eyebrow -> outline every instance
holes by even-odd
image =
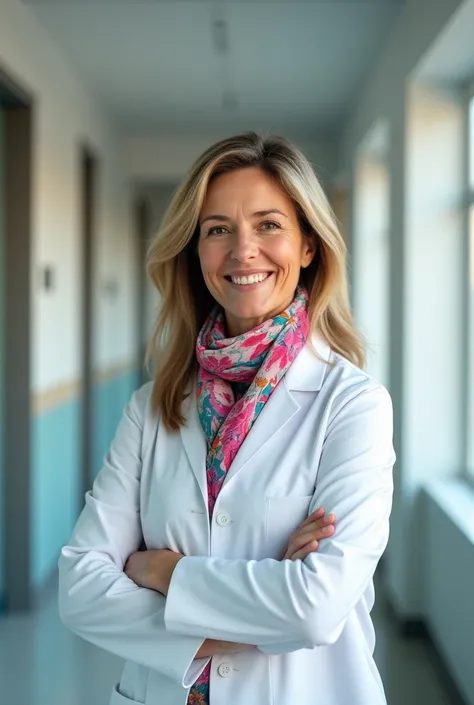
[[[283,212],[275,208],[271,209],[254,212],[252,217],[263,217],[273,213],[279,214],[286,218],[289,218]],[[211,215],[207,216],[201,221],[201,227],[205,222],[210,220],[214,220],[222,222],[228,222],[232,219],[224,215],[216,214]]]

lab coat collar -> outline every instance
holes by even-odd
[[[287,387],[289,391],[301,391],[316,392],[320,390],[322,386],[326,372],[331,353],[329,346],[319,334],[315,334],[307,343],[287,372],[284,378]]]

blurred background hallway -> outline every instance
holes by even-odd
[[[391,705],[474,705],[474,119],[474,0],[0,0],[0,705],[103,705],[121,668],[118,660],[70,635],[58,621],[55,594],[59,549],[68,539],[130,394],[146,379],[142,358],[159,302],[144,274],[145,252],[173,192],[196,156],[217,139],[246,130],[281,133],[298,144],[314,165],[335,210],[349,250],[351,296],[357,323],[369,341],[368,371],[388,387],[394,403],[397,462],[390,540],[377,581],[379,590],[374,617],[378,639],[376,655]]]

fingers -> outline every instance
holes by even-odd
[[[290,538],[289,549],[292,552],[298,551],[312,541],[316,541],[318,542],[333,535],[335,528],[332,524],[326,526],[320,527],[313,523],[300,530]]]
[[[334,514],[325,515],[325,511],[323,508],[319,508],[319,509],[312,513],[301,525],[300,529],[304,528],[304,527],[317,521],[322,526],[332,523],[334,523],[336,518]]]
[[[291,555],[290,560],[296,561],[297,560],[304,560],[309,554],[318,550],[319,544],[317,540],[313,540],[297,551]]]
[[[309,533],[314,534],[311,538],[318,540],[325,538],[332,535],[334,531],[334,525],[336,518],[334,514],[330,514],[326,516],[319,516],[320,510],[309,517],[294,534],[294,537],[301,535],[306,535]],[[314,518],[315,514],[317,516],[316,521]]]
[[[304,528],[299,533],[302,537],[306,537],[306,543],[309,539],[308,536],[319,541],[323,539],[333,535],[335,528],[334,524],[331,523],[323,526],[316,524],[311,524]]]
[[[304,559],[308,554],[318,549],[319,541],[323,540],[333,535],[335,531],[334,525],[336,518],[334,514],[328,514],[326,517],[324,508],[319,508],[314,512],[302,523],[300,527],[290,538],[287,550],[284,556],[283,560],[289,559],[294,560],[300,558]]]
[[[333,535],[335,531],[334,523],[336,519],[335,514],[330,514],[324,517],[324,509],[320,508],[309,516],[297,531],[291,536],[285,558],[295,560],[302,557],[304,558],[311,552],[317,549],[320,541]]]
[[[312,513],[302,524],[300,528],[302,528],[308,524],[313,522],[318,519],[324,517],[325,513],[325,512],[324,508],[319,508],[319,509]]]

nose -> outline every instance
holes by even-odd
[[[231,251],[230,255],[232,260],[243,262],[251,260],[257,256],[259,251],[257,239],[251,228],[239,228],[232,238]]]

